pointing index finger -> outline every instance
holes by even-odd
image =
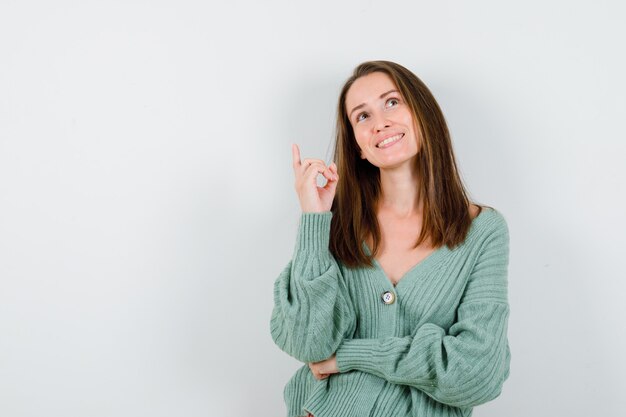
[[[300,153],[299,148],[297,144],[293,143],[292,146],[293,167],[295,169],[299,168],[301,165]]]

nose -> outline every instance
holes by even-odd
[[[378,112],[376,113],[378,114],[373,115],[374,121],[373,125],[375,130],[377,132],[389,127],[391,125],[390,121],[386,118],[384,113]]]

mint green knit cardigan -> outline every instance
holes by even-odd
[[[473,407],[496,398],[509,374],[510,352],[507,336],[509,309],[507,294],[507,276],[509,249],[508,227],[502,215],[494,209],[484,208],[473,221],[465,241],[453,249],[443,245],[407,272],[395,287],[375,261],[375,267],[348,268],[336,261],[328,249],[332,213],[302,213],[293,256],[274,283],[274,305],[270,322],[271,335],[278,347],[303,363],[286,385],[284,391],[288,417],[306,416],[308,411],[316,417],[394,417],[471,416]],[[327,359],[335,353],[340,372],[318,382],[313,376],[307,363]],[[387,305],[380,296],[389,290],[395,294],[395,302]]]

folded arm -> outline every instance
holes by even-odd
[[[439,402],[456,407],[470,407],[487,402],[500,394],[503,383],[509,375],[510,352],[507,337],[507,328],[509,309],[507,298],[508,234],[506,223],[502,220],[484,242],[457,311],[457,320],[448,331],[432,323],[425,323],[410,336],[373,339],[355,339],[345,340],[335,353],[339,372],[358,370],[374,374],[394,383],[418,388]]]

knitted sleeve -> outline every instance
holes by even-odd
[[[336,351],[337,364],[340,372],[359,370],[379,376],[393,383],[415,387],[441,403],[457,407],[472,407],[494,399],[500,394],[504,382],[509,376],[510,352],[507,336],[509,310],[507,292],[507,275],[509,251],[509,235],[506,223],[503,218],[483,242],[457,311],[457,319],[448,331],[432,323],[426,323],[414,331],[412,336],[345,340]]]
[[[332,211],[320,213],[302,213],[293,257],[276,280],[274,286],[274,305],[270,322],[271,335],[275,343],[286,353],[303,362],[315,362],[327,359],[332,355],[345,337],[352,337],[356,326],[356,318],[340,268],[328,249]]]

